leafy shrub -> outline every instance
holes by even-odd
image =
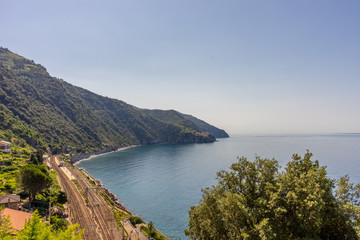
[[[52,232],[53,231],[66,230],[69,225],[69,222],[66,220],[65,219],[54,216],[51,216],[51,222],[50,220]]]
[[[57,202],[61,204],[65,204],[67,201],[67,194],[64,192],[62,191],[61,190],[57,196]]]
[[[132,224],[133,225],[135,226],[136,224],[140,224],[144,222],[140,217],[135,216],[131,216],[130,215],[129,220]]]
[[[145,226],[141,226],[141,231],[145,232],[148,237],[157,240],[166,240],[165,236],[161,233],[156,230],[152,221],[150,221],[147,227]]]
[[[3,160],[2,163],[7,166],[8,166],[12,165],[12,161],[10,160]]]

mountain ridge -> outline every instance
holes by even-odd
[[[0,47],[0,117],[5,120],[0,124],[0,137],[7,139],[14,137],[22,138],[35,147],[47,148],[51,151],[60,152],[76,151],[82,153],[95,151],[112,147],[121,147],[136,144],[206,142],[213,142],[216,138],[210,133],[206,133],[194,125],[182,124],[167,122],[149,115],[120,100],[110,98],[98,95],[87,90],[73,85],[50,75],[43,66],[10,51]]]

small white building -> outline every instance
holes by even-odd
[[[9,142],[4,141],[0,141],[0,149],[2,152],[9,153],[11,151],[10,146],[11,148],[11,143]]]

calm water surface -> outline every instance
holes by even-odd
[[[290,160],[293,153],[304,154],[307,148],[314,154],[313,159],[319,160],[321,165],[327,165],[327,172],[330,177],[340,177],[348,173],[352,182],[360,182],[360,134],[339,134],[335,135],[263,136],[238,136],[225,139],[219,139],[216,143],[204,144],[174,144],[143,146],[133,148],[101,156],[81,162],[77,166],[83,168],[100,181],[133,213],[143,218],[147,221],[153,221],[156,227],[167,236],[176,239],[186,239],[183,231],[187,226],[189,207],[198,203],[201,197],[201,188],[216,184],[216,172],[228,168],[240,155],[253,159],[255,155],[268,158],[276,158],[283,167]]]

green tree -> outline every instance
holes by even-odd
[[[29,222],[26,223],[24,229],[20,230],[15,240],[79,240],[83,239],[83,231],[78,231],[77,229],[78,225],[72,225],[65,230],[51,231],[51,227],[44,222],[41,218],[39,214],[35,211]]]
[[[151,220],[148,224],[149,236],[150,237],[152,238],[156,236],[156,231],[154,225],[152,221]]]
[[[69,224],[69,222],[62,218],[60,218],[56,216],[51,216],[51,227],[52,231],[65,230],[66,230]]]
[[[140,224],[144,222],[140,217],[135,216],[131,216],[127,219],[133,224],[131,225],[136,226],[136,224]]]
[[[5,219],[4,217],[0,215],[0,239],[5,240],[11,240],[12,238],[12,237],[11,233],[12,229],[9,217],[8,215]],[[0,210],[2,210],[1,208]]]
[[[148,226],[141,226],[141,228],[140,229],[147,234],[148,237],[151,238],[155,240],[164,240],[166,239],[164,235],[157,231],[152,221],[151,221],[146,225]]]
[[[40,165],[43,163],[43,151],[41,150],[37,150],[36,153],[31,154],[30,158],[30,162],[33,164]]]
[[[190,209],[189,214],[189,228],[184,231],[191,239],[299,239],[357,239],[360,235],[360,209],[359,205],[360,195],[360,185],[350,184],[347,176],[337,181],[327,178],[325,167],[320,166],[318,161],[311,161],[312,154],[308,152],[302,158],[295,153],[283,172],[279,172],[279,163],[275,160],[263,159],[256,157],[254,161],[249,161],[243,157],[238,159],[236,163],[232,164],[229,171],[222,171],[217,174],[218,185],[203,190],[203,195],[199,205]]]
[[[30,202],[35,199],[36,194],[41,192],[50,186],[52,181],[50,176],[49,175],[48,171],[44,165],[40,165],[28,164],[26,165],[20,169],[17,179],[19,184],[24,190],[26,192],[30,195]]]
[[[67,196],[66,192],[60,191],[59,192],[57,196],[57,202],[61,204],[65,204],[67,201]]]
[[[57,232],[55,240],[82,240],[83,238],[83,230],[77,231],[78,225],[75,224],[70,226],[64,231],[61,231]]]
[[[48,240],[52,239],[50,228],[45,222],[41,220],[40,215],[35,211],[30,219],[25,225],[25,227],[21,230],[19,232],[16,239],[19,240]]]

